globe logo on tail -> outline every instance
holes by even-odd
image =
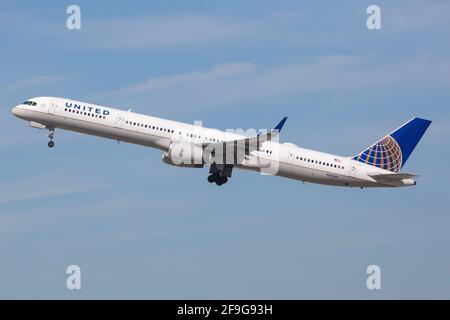
[[[402,152],[400,147],[396,140],[390,136],[387,136],[366,150],[353,158],[358,161],[397,173],[401,169],[402,165]]]

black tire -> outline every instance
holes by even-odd
[[[48,143],[48,147],[51,148],[53,148],[55,144],[53,141],[49,141]]]
[[[220,186],[226,183],[229,180],[225,177],[218,177],[216,181],[216,183],[219,187]]]
[[[213,175],[209,175],[207,179],[209,183],[212,183],[216,181],[216,177]]]

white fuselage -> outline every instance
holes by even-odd
[[[62,98],[46,97],[33,98],[37,105],[18,105],[12,111],[14,115],[29,122],[31,126],[50,129],[59,128],[160,149],[165,152],[169,150],[171,143],[175,138],[197,143],[212,143],[245,138],[244,136],[215,129],[201,127],[193,125],[97,105]],[[301,148],[292,144],[268,141],[262,144],[260,151],[253,151],[251,155],[258,157],[276,165],[278,169],[275,175],[308,182],[337,186],[360,187],[389,187],[390,185],[379,183],[368,175],[376,173],[382,174],[391,172],[345,157]],[[241,164],[234,166],[242,169],[255,170],[254,167]]]

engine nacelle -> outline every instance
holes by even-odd
[[[169,147],[168,151],[163,153],[162,160],[166,164],[179,167],[198,168],[203,168],[204,164],[203,157],[203,148],[192,143],[188,142],[182,142],[172,141]]]

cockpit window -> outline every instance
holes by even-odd
[[[32,101],[26,101],[23,103],[24,105],[37,106],[37,103]]]

